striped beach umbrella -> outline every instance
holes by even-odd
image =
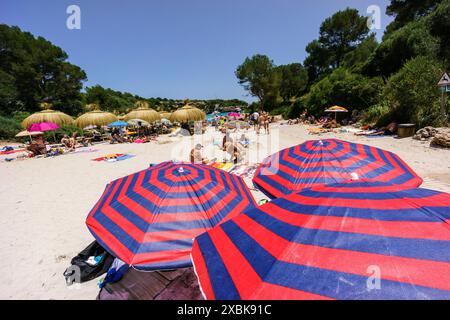
[[[256,187],[272,198],[281,197],[304,188],[320,185],[337,183],[348,179],[368,179],[372,181],[387,182],[405,187],[405,188],[421,186],[422,179],[401,159],[393,153],[370,146],[333,139],[308,141],[304,143],[281,151],[272,155],[265,159],[256,172],[253,181]]]
[[[88,216],[86,223],[91,232],[100,244],[112,254],[128,264],[144,270],[160,270],[186,267],[191,266],[190,254],[193,238],[209,229],[249,208],[254,206],[254,201],[249,190],[241,178],[218,169],[203,165],[169,162],[168,161],[112,182],[107,187],[100,199]]]
[[[204,295],[209,299],[390,299],[450,299],[450,194],[423,189],[402,189],[388,184],[359,181],[329,186],[314,187],[250,210],[196,238],[193,245],[192,254],[193,263]]]

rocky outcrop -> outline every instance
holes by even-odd
[[[438,133],[438,129],[434,128],[429,126],[421,129],[417,131],[413,138],[413,139],[423,141],[430,140],[428,139],[434,138],[434,136]]]
[[[446,128],[446,130],[439,130],[438,133],[436,133],[431,142],[431,145],[434,146],[442,147],[446,148],[450,148],[450,128]]]
[[[422,141],[427,141],[431,140],[430,146],[450,148],[450,128],[447,127],[443,128],[426,127],[417,131],[413,138],[414,139]]]

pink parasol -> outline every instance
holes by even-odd
[[[228,112],[228,117],[241,118],[242,116],[241,114],[234,112],[230,112],[229,114]]]
[[[57,130],[59,127],[57,124],[50,122],[42,122],[40,123],[35,123],[31,125],[28,129],[29,132],[33,132],[38,131],[42,132],[51,131]]]

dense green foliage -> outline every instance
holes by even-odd
[[[8,114],[14,111],[37,111],[39,102],[49,101],[59,110],[73,114],[78,113],[81,109],[81,96],[82,82],[87,79],[85,72],[77,66],[67,62],[68,55],[60,48],[41,37],[36,38],[28,32],[22,32],[19,28],[0,25],[0,114]]]
[[[384,125],[392,121],[415,123],[419,126],[432,125],[445,125],[448,120],[440,112],[440,100],[441,94],[437,86],[438,79],[450,66],[450,0],[392,0],[387,9],[387,14],[394,16],[394,20],[388,27],[381,43],[377,42],[374,34],[369,33],[367,18],[359,15],[357,10],[351,9],[340,11],[324,21],[321,26],[319,38],[308,44],[306,48],[307,56],[303,64],[295,64],[300,72],[290,74],[289,81],[284,82],[278,73],[290,65],[275,67],[269,57],[258,55],[247,59],[236,71],[239,81],[253,95],[260,99],[260,107],[285,116],[296,117],[304,109],[316,116],[322,116],[326,108],[335,105],[344,106],[352,112],[356,110],[363,115],[363,122]],[[296,84],[297,92],[291,91],[290,84]],[[268,103],[268,97],[274,97]],[[266,79],[274,79],[273,83]],[[305,78],[309,82],[304,85]],[[303,71],[307,73],[307,79]]]
[[[19,122],[13,119],[1,116],[0,117],[0,139],[8,139],[13,138],[16,134],[22,130]]]
[[[340,11],[324,21],[321,26],[319,39],[312,42],[306,48],[307,53],[309,54],[304,63],[309,75],[310,81],[315,81],[319,79],[328,72],[340,67],[346,55],[350,52],[357,48],[360,43],[366,38],[369,32],[367,24],[367,18],[360,16],[357,9],[348,9]]]
[[[64,125],[55,131],[47,132],[44,133],[44,138],[48,141],[53,141],[60,142],[64,135],[72,136],[73,133],[77,133],[78,137],[79,136],[83,135],[83,130],[75,126],[71,125]]]

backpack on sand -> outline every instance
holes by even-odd
[[[107,272],[114,260],[114,257],[109,253],[96,241],[94,241],[87,247],[71,260],[71,265],[64,273],[67,285],[71,285],[75,282],[80,283],[92,280]]]

